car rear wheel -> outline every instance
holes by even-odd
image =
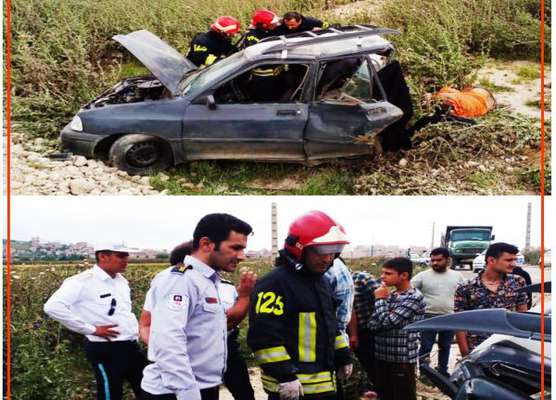
[[[152,136],[140,134],[130,134],[122,137],[116,140],[111,147],[109,153],[109,158],[113,165],[117,168],[127,172],[132,175],[142,174],[142,175],[160,171],[168,168],[171,164],[171,153],[168,145],[160,139]]]

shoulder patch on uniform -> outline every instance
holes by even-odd
[[[224,279],[221,279],[221,283],[226,284],[228,284],[233,286],[235,284],[232,281]]]
[[[186,308],[187,304],[187,296],[180,294],[170,294],[168,297],[167,301],[167,305],[169,309],[176,311],[182,310]]]
[[[192,269],[193,269],[192,266],[188,265],[180,264],[181,265],[177,265],[172,268],[171,272],[180,273],[182,274],[186,272],[187,270]]]

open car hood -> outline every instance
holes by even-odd
[[[412,323],[404,328],[404,330],[415,331],[457,330],[488,333],[495,334],[495,333],[536,340],[541,340],[541,316],[537,314],[512,312],[502,309],[482,309],[476,310],[466,311],[430,318]],[[545,333],[543,338],[547,341],[551,341],[551,317],[544,316],[544,323]]]
[[[157,79],[174,95],[178,95],[178,84],[186,73],[197,68],[192,62],[188,60],[177,51],[155,35],[146,30],[140,30],[124,35],[116,35],[112,38],[123,46],[148,68]]]

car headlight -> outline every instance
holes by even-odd
[[[80,117],[76,115],[72,120],[70,124],[70,127],[72,130],[82,132],[83,130],[83,126],[82,121]]]

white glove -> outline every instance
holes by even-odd
[[[279,387],[278,391],[279,391],[280,400],[296,400],[300,399],[303,395],[303,387],[300,381],[297,378],[296,380],[288,382],[283,383],[279,383]]]
[[[351,376],[353,369],[353,364],[349,364],[341,367],[337,372],[338,377],[342,379],[347,379]]]

